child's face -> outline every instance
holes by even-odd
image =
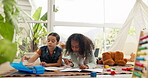
[[[55,48],[58,43],[55,36],[48,36],[47,41],[49,42],[47,44],[49,48]]]
[[[71,47],[74,52],[79,52],[79,45],[78,41],[71,41]]]

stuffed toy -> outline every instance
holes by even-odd
[[[124,58],[124,56],[123,52],[115,51],[117,52],[106,52],[102,54],[102,58],[99,60],[97,60],[97,64],[111,65],[126,65],[127,61],[128,60]]]

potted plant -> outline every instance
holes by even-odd
[[[36,23],[34,24],[32,25],[34,26],[30,26],[30,33],[32,34],[29,34],[28,38],[23,38],[22,40],[22,44],[19,45],[20,50],[23,51],[22,53],[28,52],[26,53],[31,52],[35,52],[38,48],[38,43],[39,43],[41,38],[45,37],[49,32],[47,32],[46,28],[47,30],[47,24],[45,23]],[[35,12],[32,17],[34,20],[39,21],[46,21],[47,19],[47,13],[46,13],[42,16],[41,17],[41,12],[42,8],[40,6]]]

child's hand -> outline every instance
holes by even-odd
[[[64,59],[65,64],[69,66],[73,66],[73,62],[72,64],[71,60],[68,59]]]
[[[47,67],[47,63],[45,62],[41,62],[40,65]]]
[[[70,62],[70,60],[65,58],[64,61],[67,66]]]
[[[30,58],[31,57],[23,56],[21,59],[22,63],[24,60],[29,60]]]
[[[80,65],[79,68],[82,69],[87,69],[90,68],[86,65]]]

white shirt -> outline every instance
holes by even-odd
[[[96,67],[96,60],[93,52],[91,55],[88,55],[85,57],[82,56],[77,53],[72,52],[70,55],[72,62],[74,65],[74,67],[79,67],[79,65],[84,64],[82,65],[87,65],[90,69]]]

